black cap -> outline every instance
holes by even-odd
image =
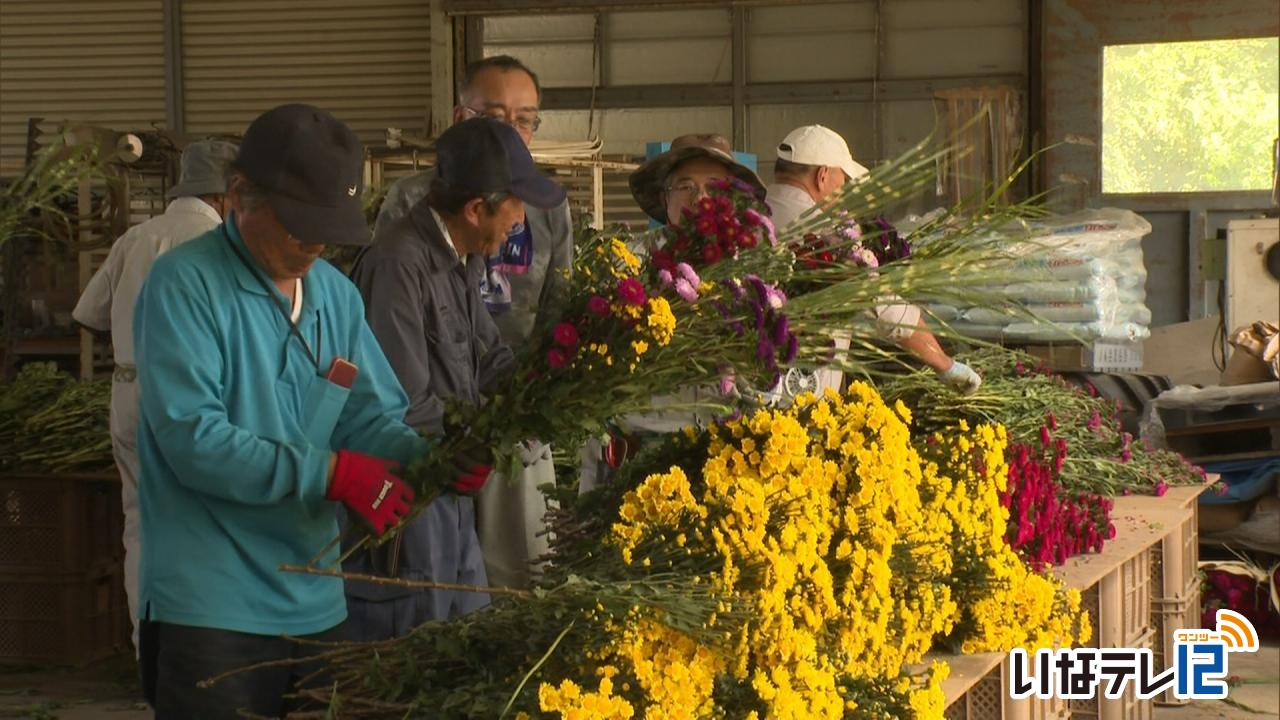
[[[299,241],[309,244],[366,245],[370,242],[370,233],[362,207],[363,151],[360,141],[351,129],[325,110],[305,104],[289,104],[274,108],[255,119],[244,134],[236,161],[237,168],[268,193],[268,200],[284,228]]]
[[[538,170],[526,146],[514,128],[502,121],[485,117],[477,117],[459,123],[446,130],[436,141],[438,177],[456,189],[481,195],[496,193],[510,193],[526,203],[540,209],[552,209],[563,203],[567,195],[566,190]]]

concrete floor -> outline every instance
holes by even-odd
[[[119,658],[84,669],[72,670],[0,669],[0,718],[35,720],[150,720],[152,715],[141,701],[132,658]],[[1243,681],[1231,691],[1228,702],[1200,701],[1179,707],[1155,707],[1152,720],[1263,720],[1280,717],[1280,645],[1272,643],[1253,655],[1231,655],[1230,670]]]
[[[27,720],[151,720],[152,714],[141,700],[141,693],[133,657],[121,656],[80,669],[47,669],[0,667],[0,718],[21,718]]]

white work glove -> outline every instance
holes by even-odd
[[[971,367],[954,360],[952,365],[948,370],[938,373],[939,378],[948,386],[964,395],[971,395],[981,387],[982,379]]]

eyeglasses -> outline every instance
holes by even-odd
[[[520,131],[532,134],[539,130],[542,120],[538,114],[518,114],[509,119],[505,110],[497,107],[484,110],[480,110],[467,106],[463,106],[463,110],[467,112],[471,118],[483,116],[498,120],[508,124]]]
[[[692,181],[682,181],[670,186],[664,188],[666,193],[680,197],[692,198],[710,194],[710,182],[715,182],[714,180],[708,182],[708,184],[700,185]]]

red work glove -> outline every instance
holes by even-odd
[[[456,492],[463,494],[478,492],[485,484],[489,475],[492,471],[492,466],[488,464],[471,464],[463,468],[455,479],[453,485]]]
[[[385,530],[407,514],[414,496],[413,490],[391,472],[398,464],[393,462],[351,451],[339,450],[332,480],[326,495],[327,499],[343,503],[378,535],[384,534]]]

